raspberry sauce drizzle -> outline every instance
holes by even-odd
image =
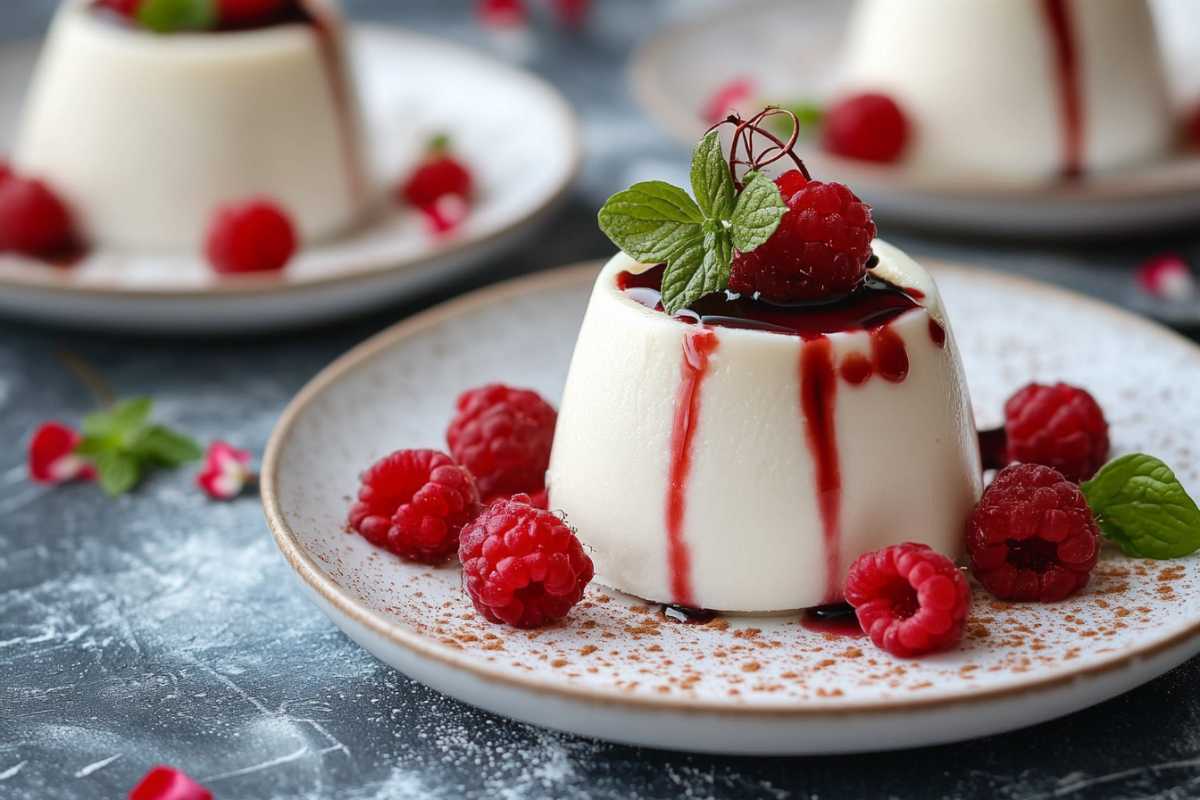
[[[692,443],[699,418],[701,386],[708,371],[709,356],[717,348],[718,340],[713,332],[703,328],[695,328],[685,333],[680,383],[676,399],[671,437],[670,467],[666,508],[666,521],[670,586],[674,604],[681,606],[693,606],[690,566],[690,555],[684,536],[684,523],[686,507],[686,492],[691,465]]]
[[[1080,82],[1078,50],[1067,0],[1042,0],[1042,9],[1048,25],[1052,43],[1061,108],[1063,128],[1063,176],[1068,177],[1077,177],[1083,172],[1083,100]]]
[[[845,603],[837,603],[806,609],[803,613],[799,624],[805,629],[817,633],[858,638],[866,635],[858,621],[856,613],[852,607]]]
[[[822,524],[826,555],[826,601],[831,603],[840,599],[840,528],[841,478],[836,436],[836,404],[837,376],[834,368],[831,342],[825,337],[807,340],[801,350],[799,369],[800,391],[800,403],[808,445],[815,467],[814,483]]]

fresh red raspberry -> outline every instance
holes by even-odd
[[[446,432],[451,455],[474,475],[485,501],[518,493],[536,494],[544,488],[545,473],[548,466],[557,417],[557,412],[534,391],[510,387],[502,384],[489,384],[463,393],[457,400],[457,412]]]
[[[876,230],[869,207],[841,183],[805,182],[798,171],[790,171],[776,180],[788,208],[774,234],[753,252],[735,254],[728,288],[742,294],[757,295],[762,299],[777,303],[828,299],[848,294],[859,286],[864,277]]]
[[[51,255],[71,248],[76,240],[71,213],[61,199],[43,181],[10,175],[8,179],[0,183],[0,251],[12,251],[35,257]]]
[[[125,17],[131,18],[135,17],[143,0],[100,0],[99,6],[110,10]]]
[[[212,800],[212,794],[181,771],[160,764],[149,771],[128,795],[128,800]]]
[[[463,530],[459,549],[466,589],[476,610],[493,623],[503,622],[519,628],[535,628],[564,617],[581,598],[593,575],[593,565],[573,531],[556,514],[533,507],[528,496],[519,494],[510,499],[496,500],[473,522]]]
[[[0,159],[0,184],[2,184],[14,175],[10,165],[6,162]]]
[[[399,188],[399,199],[415,207],[423,209],[432,207],[445,197],[452,196],[466,200],[471,196],[473,189],[473,178],[468,168],[450,153],[448,140],[444,137],[436,137],[429,146],[426,159],[419,164]]]
[[[878,93],[864,93],[842,99],[828,110],[824,124],[822,142],[824,149],[833,154],[868,161],[887,163],[899,160],[909,139],[909,123],[904,113],[892,98]]]
[[[739,108],[749,104],[758,90],[757,85],[750,77],[737,77],[720,84],[705,102],[701,110],[701,116],[706,123],[713,124],[719,123],[732,113],[736,113]]]
[[[250,27],[267,23],[282,16],[292,0],[218,0],[218,20],[223,27],[241,28]]]
[[[860,556],[852,565],[847,576],[845,595],[847,602],[854,607],[860,624],[876,646],[896,656],[907,658],[951,648],[961,639],[971,603],[970,584],[951,560],[923,544],[909,542],[888,547]]]
[[[426,564],[440,564],[456,551],[461,529],[479,513],[479,496],[472,476],[445,454],[434,450],[401,450],[388,455],[371,466],[362,476],[357,502],[350,509],[349,526],[369,541],[406,559]]]
[[[243,273],[281,270],[297,250],[297,235],[290,217],[278,205],[267,199],[258,199],[237,205],[232,205],[219,209],[209,228],[206,244],[207,257],[214,270],[219,273]]]
[[[1066,384],[1044,385],[1033,383],[1011,396],[1005,405],[1007,454],[1010,461],[1039,464],[1053,467],[1071,480],[1080,481],[1091,478],[1107,459],[1110,446],[1107,423],[1099,405],[1086,390]]]
[[[1000,471],[969,518],[967,525],[967,545],[972,573],[992,595],[1003,600],[1053,602],[1070,596],[1084,587],[1097,560],[1100,544],[1096,521],[1080,488],[1052,467],[1033,464],[1017,464]]]

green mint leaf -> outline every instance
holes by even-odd
[[[718,223],[708,223],[705,227],[703,238],[692,242],[686,250],[680,252],[667,266],[662,279],[661,293],[664,310],[669,314],[675,314],[703,296],[724,289],[728,283],[732,258],[732,246],[729,233]]]
[[[1092,479],[1080,485],[1104,535],[1118,544],[1125,553],[1132,556],[1159,559],[1179,558],[1200,550],[1200,510],[1168,466],[1159,459],[1143,454],[1130,454],[1116,459],[1108,464]]]
[[[116,496],[124,493],[135,487],[141,476],[141,469],[137,459],[128,454],[111,450],[107,450],[98,454],[95,458],[95,465],[100,485],[109,495]]]
[[[711,131],[698,144],[693,154],[690,174],[693,192],[701,210],[707,220],[728,220],[733,212],[735,203],[735,188],[717,131]]]
[[[90,414],[85,417],[82,424],[83,433],[87,436],[121,440],[131,437],[146,423],[152,408],[152,400],[147,397],[137,397],[117,403],[108,409]]]
[[[175,432],[161,425],[154,425],[144,429],[130,445],[130,453],[138,458],[165,466],[174,467],[199,459],[203,454],[202,448],[191,438]]]
[[[635,184],[631,187],[610,197],[601,209],[598,216],[600,227],[610,240],[631,257],[644,263],[656,263],[668,261],[679,251],[687,248],[692,242],[700,240],[703,216],[696,204],[682,189],[660,181],[649,181]]]
[[[750,252],[767,241],[776,230],[783,216],[788,209],[776,184],[769,177],[757,172],[751,172],[746,177],[744,188],[738,196],[731,218],[732,245],[740,252]]]
[[[170,33],[186,31],[205,30],[215,27],[217,20],[217,10],[214,0],[143,0],[137,12],[137,20],[144,27],[156,33]]]

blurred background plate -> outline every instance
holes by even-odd
[[[1200,154],[1182,152],[1155,163],[1085,177],[1078,181],[1025,186],[927,174],[901,167],[872,165],[827,155],[808,141],[797,149],[816,175],[836,176],[872,204],[881,219],[941,230],[1013,236],[1078,235],[1102,231],[1107,235],[1180,225],[1200,217]],[[759,94],[780,102],[824,100],[830,93],[850,4],[802,0],[765,0],[755,3],[733,4],[701,19],[674,26],[647,40],[636,53],[631,68],[634,93],[646,112],[682,143],[693,144],[708,127],[700,112],[717,89],[731,80],[748,77],[759,89]],[[1183,0],[1159,0],[1155,7],[1173,93],[1178,100],[1195,100],[1200,86],[1200,51],[1193,33],[1200,28],[1200,4]]]
[[[378,306],[435,286],[515,245],[535,231],[564,196],[580,167],[581,143],[574,113],[556,89],[529,73],[460,46],[394,28],[367,26],[355,28],[352,51],[367,118],[375,181],[398,181],[417,159],[426,140],[435,133],[446,131],[476,174],[480,190],[468,217],[452,236],[434,238],[418,214],[401,208],[383,209],[357,233],[303,249],[281,275],[222,277],[212,272],[200,254],[121,252],[97,249],[78,265],[64,269],[13,256],[0,256],[0,313],[85,327],[164,332],[251,331],[306,324]],[[23,44],[0,47],[0,154],[9,151],[38,46]]]

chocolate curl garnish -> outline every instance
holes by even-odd
[[[774,106],[769,106],[748,119],[744,119],[737,114],[732,114],[709,128],[709,133],[723,125],[733,125],[734,129],[729,151],[728,164],[733,183],[739,192],[745,187],[738,173],[739,167],[744,167],[743,176],[747,173],[757,171],[785,158],[790,158],[807,181],[812,177],[803,162],[794,151],[794,147],[800,136],[801,128],[796,114],[789,110]],[[791,133],[786,142],[765,127],[765,123],[770,117],[783,115],[789,118],[791,123]],[[760,151],[756,139],[760,135],[771,144]]]

